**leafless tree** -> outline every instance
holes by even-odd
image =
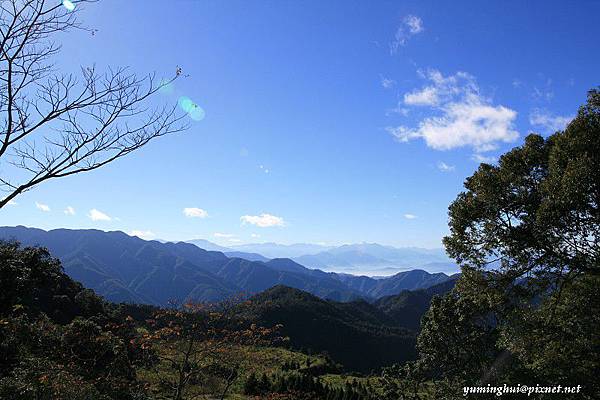
[[[51,60],[60,53],[60,47],[53,39],[57,34],[74,29],[84,29],[77,20],[77,14],[83,5],[97,0],[67,0],[62,3],[58,0],[7,0],[0,3],[0,189],[4,192],[0,197],[0,209],[15,197],[45,181],[96,169],[136,150],[155,138],[186,129],[185,114],[177,111],[176,105],[151,107],[148,100],[164,86],[169,84],[181,74],[179,66],[171,79],[157,81],[154,74],[139,78],[126,68],[110,69],[104,73],[98,73],[94,67],[81,67],[81,76],[58,72]]]

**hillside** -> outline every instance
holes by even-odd
[[[276,330],[270,330],[257,319],[247,320],[252,311],[269,309],[272,300],[282,305],[297,305],[295,310],[310,309],[320,327],[337,329],[349,344],[363,345],[375,351],[387,345],[409,345],[414,342],[414,337],[401,329],[386,328],[379,334],[374,327],[386,318],[366,303],[337,303],[325,301],[295,289],[279,286],[255,297],[251,307],[240,305],[234,308],[192,309],[184,307],[176,309],[109,303],[64,274],[61,264],[44,249],[20,247],[14,243],[0,242],[0,353],[2,361],[0,371],[0,398],[63,398],[87,400],[172,398],[174,388],[164,382],[177,382],[188,398],[203,396],[210,398],[224,398],[227,391],[235,398],[254,398],[254,394],[318,391],[311,398],[358,398],[367,400],[377,389],[369,385],[377,378],[359,378],[340,373],[344,367],[325,354],[304,353],[285,348]],[[360,361],[361,347],[349,346],[345,349]],[[181,352],[180,348],[193,349],[193,363]],[[291,338],[302,334],[295,326],[288,324]],[[344,369],[360,369],[366,366],[349,362]],[[183,378],[179,374],[183,365],[190,369]],[[318,345],[319,336],[313,335],[309,343]],[[264,334],[265,330],[277,333],[272,339]],[[355,379],[360,379],[368,386],[357,386]],[[261,383],[249,384],[259,374]],[[162,322],[168,322],[168,329],[163,329]],[[338,349],[332,346],[332,353],[337,355]]]
[[[351,303],[338,303],[321,299],[306,292],[283,286],[277,286],[250,298],[250,303],[240,306],[243,314],[262,325],[269,326],[277,324],[283,325],[282,333],[290,338],[290,343],[293,347],[314,352],[326,352],[337,362],[343,364],[346,368],[365,372],[398,362],[409,360],[415,358],[415,332],[394,324],[393,320],[372,305],[365,302]]]
[[[283,286],[276,286],[251,298],[250,303],[240,306],[246,316],[260,324],[267,326],[281,324],[283,334],[290,338],[290,344],[295,348],[306,351],[326,352],[336,361],[348,369],[364,372],[397,362],[408,360],[415,356],[414,349],[416,333],[420,330],[420,320],[428,309],[433,296],[446,294],[454,287],[458,274],[452,279],[426,289],[412,291],[406,290],[397,295],[384,297],[371,304],[361,300],[344,303],[320,299],[306,292]],[[358,347],[361,351],[355,352]]]
[[[396,324],[416,331],[420,329],[421,318],[429,308],[433,296],[438,295],[442,295],[450,291],[454,286],[458,275],[454,275],[452,279],[428,288],[411,291],[409,290],[403,291],[397,295],[382,297],[372,304]]]

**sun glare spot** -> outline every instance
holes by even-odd
[[[191,118],[196,121],[199,121],[205,118],[205,111],[198,105],[194,103],[192,108],[188,113]]]
[[[179,105],[183,111],[187,113],[193,120],[198,121],[204,119],[205,115],[205,111],[198,105],[193,102],[190,98],[186,96],[181,96],[178,101]]]
[[[183,96],[179,98],[179,102],[178,100],[180,106],[184,112],[189,113],[191,110],[193,106],[193,102],[192,101],[189,97],[185,96]]]
[[[75,4],[70,0],[63,0],[62,5],[69,11],[73,11],[75,8]]]

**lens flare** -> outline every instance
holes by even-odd
[[[178,99],[178,103],[181,109],[189,115],[189,117],[196,121],[199,121],[205,118],[205,111],[198,105],[192,101],[188,96],[182,96]]]
[[[193,104],[192,108],[188,113],[191,118],[196,121],[201,121],[205,116],[205,112],[199,105],[195,104]]]
[[[191,111],[194,104],[190,98],[186,96],[181,96],[178,101],[179,105],[184,112],[188,113]]]
[[[73,11],[75,8],[75,4],[70,0],[63,0],[62,5],[69,11]]]

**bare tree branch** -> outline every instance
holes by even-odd
[[[80,69],[82,75],[78,78],[71,74],[58,74],[50,60],[61,48],[52,41],[53,35],[73,29],[84,29],[75,18],[82,5],[98,0],[78,0],[76,10],[69,10],[57,1],[39,0],[10,0],[2,3],[0,10],[0,189],[6,193],[0,201],[0,209],[18,195],[50,179],[63,177],[99,168],[144,146],[152,139],[187,129],[184,113],[179,113],[176,106],[150,107],[150,100],[163,86],[168,85],[180,75],[179,68],[171,79],[158,81],[154,73],[140,78],[125,68],[111,69],[100,75],[94,66]]]

